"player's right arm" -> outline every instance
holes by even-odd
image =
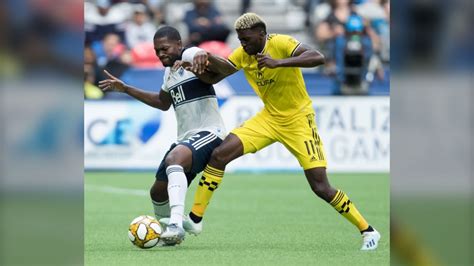
[[[136,88],[125,83],[121,80],[112,75],[104,69],[104,73],[110,78],[100,81],[99,82],[99,87],[104,91],[115,91],[125,93],[138,100],[148,105],[159,109],[165,111],[169,109],[171,105],[172,101],[170,95],[162,90],[158,93],[146,91]]]

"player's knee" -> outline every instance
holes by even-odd
[[[158,185],[154,184],[150,189],[150,198],[154,201],[159,202],[163,202],[167,200],[168,200],[167,187],[165,186]]]
[[[316,195],[324,200],[329,202],[332,199],[331,194],[333,194],[332,191],[333,190],[330,185],[326,182],[322,182],[312,181],[314,182],[310,182],[310,185],[312,190]]]
[[[330,195],[330,191],[329,187],[319,186],[312,186],[312,189],[315,194],[322,199],[328,202],[331,200]]]
[[[178,155],[177,157],[174,153],[170,153],[166,156],[165,161],[166,168],[167,167],[171,165],[176,165],[176,164],[180,165],[181,163],[178,159]]]
[[[214,149],[211,155],[210,163],[215,166],[221,167],[225,167],[229,162],[229,159],[227,154],[219,147],[215,148],[217,149]]]

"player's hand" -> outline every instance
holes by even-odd
[[[126,90],[126,84],[122,81],[109,73],[108,71],[104,70],[104,73],[110,78],[100,81],[99,82],[99,86],[104,92],[106,91],[110,91],[125,92]]]
[[[208,56],[207,52],[203,51],[199,51],[194,55],[192,67],[191,71],[196,74],[202,74],[204,73],[209,62],[208,61]]]
[[[173,71],[177,71],[180,67],[182,67],[186,70],[190,71],[192,66],[192,64],[191,63],[179,60],[176,60],[172,68]]]
[[[264,67],[273,68],[279,67],[278,66],[278,61],[270,57],[269,55],[265,54],[258,53],[256,56],[256,57],[258,64],[258,68],[260,69]]]

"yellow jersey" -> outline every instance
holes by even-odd
[[[291,122],[295,116],[303,115],[313,111],[312,106],[312,102],[307,92],[301,71],[299,67],[279,67],[272,69],[266,67],[258,69],[258,64],[255,56],[248,55],[241,45],[229,55],[228,59],[238,70],[243,69],[247,80],[255,92],[262,100],[264,104],[264,108],[263,112],[271,116],[276,122],[283,123]],[[300,44],[297,40],[290,36],[278,34],[268,34],[262,54],[267,54],[274,59],[282,59],[291,57]]]

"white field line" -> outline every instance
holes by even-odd
[[[139,196],[144,196],[149,197],[149,190],[135,189],[121,188],[109,186],[85,185],[85,191],[101,192],[106,193],[117,194],[121,194]]]

